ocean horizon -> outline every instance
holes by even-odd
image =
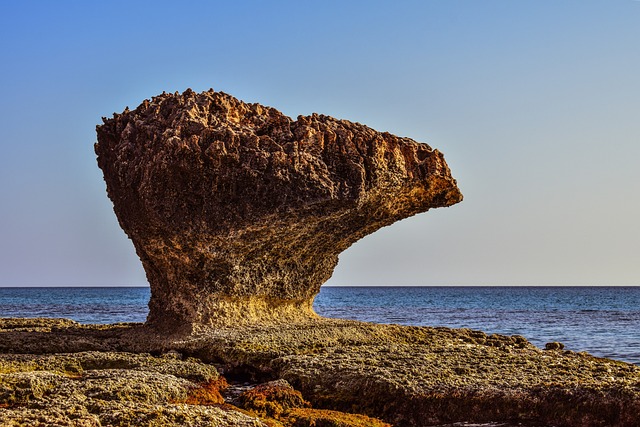
[[[489,334],[521,335],[542,349],[547,342],[562,342],[569,351],[585,351],[595,356],[610,358],[640,365],[640,286],[337,286],[322,286],[314,304],[315,311],[322,316],[371,322],[419,326],[466,328],[482,331]],[[58,287],[35,287],[0,287],[0,317],[58,317],[67,318],[83,323],[99,323],[144,322],[148,313],[149,286],[115,286],[93,287],[74,286]]]

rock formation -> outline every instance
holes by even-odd
[[[132,240],[146,272],[152,291],[148,324],[173,330],[182,326],[264,322],[314,317],[312,302],[321,285],[331,276],[339,254],[360,238],[394,222],[432,208],[452,205],[463,199],[441,153],[426,144],[374,130],[366,126],[321,115],[299,116],[296,122],[271,107],[244,103],[229,95],[211,90],[199,94],[187,89],[184,93],[164,94],[145,101],[133,111],[127,109],[97,127],[98,142],[95,149],[119,223]]]

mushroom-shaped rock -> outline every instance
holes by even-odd
[[[364,125],[315,114],[293,120],[273,108],[243,102],[227,94],[210,90],[199,94],[189,89],[182,93],[158,95],[132,110],[126,109],[97,127],[96,153],[119,223],[133,242],[151,286],[150,312],[147,321],[152,326],[174,329],[186,326],[295,321],[316,317],[311,305],[322,284],[332,275],[340,253],[360,238],[396,221],[433,208],[453,205],[463,199],[441,153],[425,144],[372,129]]]

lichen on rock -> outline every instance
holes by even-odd
[[[247,103],[221,92],[209,91],[201,93],[187,92],[161,95],[103,121],[97,128],[96,152],[119,223],[132,240],[146,272],[152,291],[148,324],[174,330],[184,326],[253,323],[313,319],[312,301],[322,284],[331,276],[339,254],[360,238],[394,222],[433,208],[453,205],[463,199],[441,153],[424,144],[375,130],[363,125],[316,114],[298,117],[295,121],[273,108]]]

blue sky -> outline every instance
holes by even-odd
[[[397,285],[640,284],[640,2],[629,0],[432,0],[395,2],[127,1],[95,2],[63,1],[0,2],[0,286],[37,285],[145,285],[146,279],[132,246],[118,225],[93,154],[95,127],[102,118],[164,91],[215,88],[247,101],[274,106],[292,117],[316,112],[350,120],[425,142],[443,151],[464,194],[464,202],[448,209],[434,210],[396,224],[358,242],[343,255],[330,285]]]

